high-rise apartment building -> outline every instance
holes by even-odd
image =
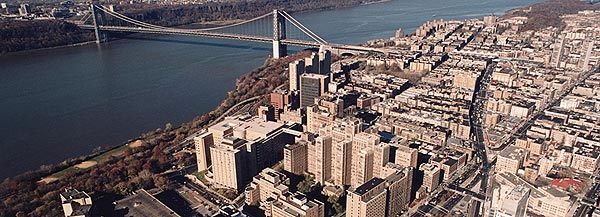
[[[353,140],[351,157],[352,163],[351,168],[351,186],[355,187],[360,185],[368,180],[373,177],[373,148],[380,143],[380,138],[378,135],[362,132],[355,135]]]
[[[371,179],[359,186],[348,190],[347,199],[346,216],[398,216],[410,203],[410,198],[412,185],[413,173],[413,167],[401,167],[395,164],[389,163],[384,168],[385,179],[376,177]]]
[[[350,141],[354,141],[354,136],[360,132],[360,128],[362,125],[360,119],[353,117],[346,117],[342,119],[338,119],[334,122],[325,127],[319,129],[320,134],[325,134],[333,136],[333,142]]]
[[[334,142],[332,150],[332,180],[335,185],[340,186],[351,185],[351,150],[352,142],[347,140],[338,142]]]
[[[284,170],[297,175],[303,175],[307,170],[308,158],[307,154],[307,150],[308,142],[303,140],[301,140],[292,145],[289,144],[284,147],[284,160],[283,162],[284,166]]]
[[[386,212],[386,200],[387,192],[386,187],[385,180],[378,178],[374,178],[357,187],[347,191],[346,212],[346,216],[351,217],[364,217],[381,216],[385,216]]]
[[[384,167],[388,164],[389,160],[390,152],[390,148],[389,144],[383,143],[381,143],[374,147],[373,146],[373,151],[374,155],[373,160],[373,175],[374,177],[385,178],[386,176],[383,172],[383,167]]]
[[[314,164],[314,166],[307,167],[314,170],[309,170],[308,172],[314,175],[316,181],[323,184],[331,179],[331,160],[332,158],[331,153],[332,143],[331,136],[320,136],[315,139],[314,148],[314,152],[308,154],[308,165]]]
[[[308,73],[318,73],[319,71],[319,56],[317,53],[313,52],[309,57],[306,57],[304,61],[305,65],[305,72]]]
[[[319,106],[315,105],[311,105],[306,108],[306,118],[307,124],[306,131],[314,133],[318,133],[320,129],[330,124],[335,120],[335,116],[334,116],[326,111],[325,110],[321,110]]]
[[[387,199],[386,216],[399,216],[403,210],[410,204],[410,199],[412,187],[413,172],[414,172],[412,167],[403,167],[389,163],[385,168],[391,173],[385,175],[385,181],[388,189],[387,194]]]
[[[327,90],[328,80],[328,76],[324,75],[309,73],[305,73],[300,76],[300,107],[306,107],[315,104],[315,99],[323,95]]]
[[[221,144],[217,145],[214,147],[210,147],[210,151],[212,163],[212,167],[214,182],[216,185],[228,188],[237,189],[242,189],[247,178],[247,169],[245,149],[247,141],[233,137],[227,137],[222,140]]]
[[[211,165],[210,148],[214,146],[213,140],[212,133],[208,132],[203,132],[193,138],[194,143],[195,147],[197,163],[198,171],[202,171],[207,170],[210,165]]]
[[[405,146],[400,145],[396,147],[395,154],[395,159],[394,163],[400,166],[417,168],[418,153],[417,149],[415,149]]]
[[[331,53],[329,50],[321,49],[323,50],[319,51],[319,64],[318,73],[320,74],[327,75],[331,73]]]
[[[423,176],[423,182],[421,188],[425,190],[426,192],[430,192],[438,186],[440,182],[441,171],[439,170],[441,169],[436,166],[431,164],[426,163],[420,165],[419,170],[423,171],[424,175]]]
[[[288,67],[289,75],[289,90],[291,91],[295,91],[300,89],[300,75],[304,73],[305,69],[305,64],[304,60],[297,60],[297,61],[290,63]]]
[[[374,153],[372,148],[367,148],[362,150],[355,156],[353,156],[354,161],[353,168],[352,181],[351,186],[355,187],[361,185],[369,180],[373,177],[373,167]]]

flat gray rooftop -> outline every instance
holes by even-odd
[[[115,207],[116,213],[122,213],[126,216],[180,216],[153,196],[144,190],[138,190],[135,195],[132,195],[118,201]]]

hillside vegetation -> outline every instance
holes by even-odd
[[[28,50],[52,47],[68,45],[94,40],[93,32],[82,30],[74,24],[58,20],[13,21],[0,21],[0,54],[4,53]]]
[[[539,3],[523,8],[510,11],[505,15],[508,17],[521,16],[528,17],[528,21],[524,26],[522,30],[524,31],[531,30],[537,30],[551,26],[562,28],[563,24],[560,16],[568,14],[574,14],[582,10],[600,10],[600,4],[592,4],[584,2],[580,0],[548,0],[543,2]]]

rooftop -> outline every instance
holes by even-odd
[[[114,209],[118,212],[120,210],[125,210],[127,216],[179,216],[179,215],[146,191],[142,189],[137,191],[134,195],[130,196],[118,201]]]
[[[522,158],[526,155],[526,150],[515,146],[509,146],[507,147],[499,153],[499,156],[510,159],[515,160]]]
[[[372,178],[372,179],[363,184],[355,189],[353,192],[359,195],[362,195],[368,192],[374,188],[375,187],[384,182],[384,180],[379,178]]]
[[[73,188],[67,188],[62,192],[60,194],[63,199],[63,202],[69,202],[76,199],[89,198],[90,196],[86,193],[82,191],[79,191]]]
[[[551,185],[562,189],[566,189],[571,186],[578,188],[581,183],[582,185],[582,181],[571,178],[563,178],[559,179],[556,179],[552,180]]]

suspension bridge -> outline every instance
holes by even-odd
[[[388,55],[394,52],[383,48],[376,48],[361,46],[329,43],[309,29],[285,11],[276,9],[269,13],[237,23],[217,27],[196,29],[190,29],[166,27],[151,24],[137,20],[116,12],[109,8],[101,5],[91,4],[91,13],[86,15],[76,24],[83,29],[94,30],[97,44],[108,41],[108,32],[135,33],[164,34],[216,38],[235,40],[250,41],[264,43],[272,43],[273,50],[272,57],[279,58],[287,55],[287,46],[294,46],[314,48],[319,48],[323,46],[329,49],[352,53],[375,53]]]

